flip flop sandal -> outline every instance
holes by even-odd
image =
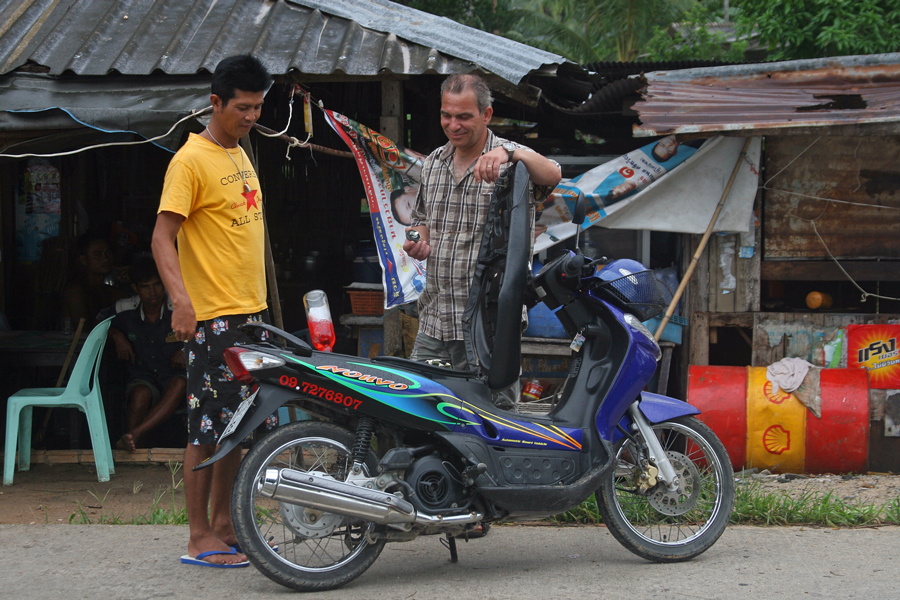
[[[249,566],[249,561],[244,561],[235,563],[225,564],[213,563],[202,559],[212,555],[236,555],[237,551],[233,548],[227,551],[219,550],[208,551],[198,554],[195,558],[185,554],[181,558],[181,563],[196,566],[200,566],[218,568],[239,568]]]

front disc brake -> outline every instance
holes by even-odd
[[[658,512],[670,516],[676,516],[684,514],[693,508],[699,500],[701,475],[695,464],[684,454],[667,450],[666,454],[680,482],[675,490],[669,490],[664,482],[660,482],[652,494],[648,496],[648,501]]]

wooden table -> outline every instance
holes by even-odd
[[[55,331],[35,331],[15,330],[0,333],[0,360],[4,366],[22,367],[27,366],[49,366],[61,367],[64,363],[74,334],[65,334]],[[73,355],[72,364],[76,360],[80,347],[87,335],[86,333],[81,336],[78,347]]]

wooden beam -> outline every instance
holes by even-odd
[[[846,280],[846,276],[834,261],[768,261],[762,260],[760,267],[761,280],[814,281],[839,281]],[[900,281],[900,261],[842,261],[841,265],[855,281]]]

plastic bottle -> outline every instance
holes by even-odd
[[[543,389],[538,379],[534,378],[525,385],[522,394],[522,402],[534,402],[540,400]]]
[[[316,350],[327,352],[331,352],[335,342],[335,334],[329,306],[326,294],[321,290],[313,290],[304,295],[303,300],[307,318],[311,341]]]

